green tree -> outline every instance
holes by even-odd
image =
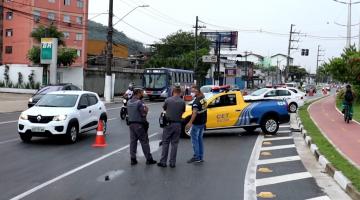
[[[31,32],[30,36],[40,43],[41,42],[41,38],[57,38],[58,40],[58,45],[61,46],[65,46],[64,35],[61,31],[58,31],[56,26],[51,25],[48,27],[46,27],[42,25],[40,25],[40,26]]]
[[[61,66],[59,65],[67,66],[71,66],[75,61],[78,56],[77,55],[77,50],[72,48],[59,48],[58,51],[58,65]]]
[[[337,80],[345,83],[349,83],[355,85],[360,86],[360,52],[356,50],[355,46],[350,46],[349,48],[345,48],[343,52],[340,57],[337,57],[332,59],[327,63],[324,66],[327,72],[331,74],[333,78]]]
[[[305,78],[308,73],[307,73],[306,69],[302,68],[299,66],[289,66],[289,76],[290,76],[292,81],[300,81],[304,78]]]
[[[33,47],[28,51],[28,55],[27,56],[30,61],[35,64],[39,64],[40,62],[40,51],[41,51],[39,46],[35,46]]]
[[[172,34],[161,40],[161,42],[153,45],[153,54],[151,58],[145,65],[146,68],[153,67],[169,67],[182,69],[193,70],[194,65],[195,61],[195,50],[194,52],[195,37],[193,33],[189,32],[180,31]],[[200,60],[201,56],[209,54],[210,48],[210,41],[203,37],[198,36],[198,66],[195,71],[195,75],[200,82],[203,81],[207,73],[210,68],[210,64],[204,63]]]
[[[31,32],[31,37],[33,37],[36,41],[41,42],[41,38],[48,37],[54,38],[58,38],[58,44],[61,46],[65,46],[64,36],[62,32],[58,31],[56,27],[55,26],[51,26],[47,27],[41,25],[38,28]],[[58,48],[58,65],[69,66],[73,64],[78,56],[77,55],[77,50],[72,48],[66,48],[62,47],[64,48]],[[28,55],[27,56],[29,60],[35,64],[40,64],[40,59],[41,51],[39,46],[34,46],[28,51]]]

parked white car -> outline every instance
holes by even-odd
[[[306,93],[296,88],[292,87],[287,87],[287,89],[291,90],[293,92],[302,99],[304,99],[306,95]]]
[[[69,143],[75,143],[78,138],[78,134],[92,130],[97,128],[99,120],[103,121],[105,127],[106,127],[107,117],[106,109],[104,103],[100,101],[99,97],[96,93],[85,91],[58,91],[49,93],[43,96],[39,102],[29,109],[21,113],[18,123],[18,131],[21,139],[25,142],[29,142],[33,136],[41,137],[58,136],[64,136]]]
[[[251,95],[244,96],[244,100],[247,101],[253,101],[269,99],[285,99],[287,102],[289,107],[289,111],[293,113],[297,111],[298,108],[304,105],[304,100],[298,95],[297,95],[292,91],[286,88],[264,88],[257,90],[250,94]]]

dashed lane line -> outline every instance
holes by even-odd
[[[284,157],[271,159],[267,159],[259,160],[257,161],[257,165],[271,164],[276,163],[288,162],[301,160],[300,156],[291,156],[287,157]]]
[[[81,170],[97,163],[107,158],[124,150],[130,147],[128,146],[130,145],[126,145],[109,153],[104,155],[76,168],[71,170],[56,177],[37,186],[31,189],[12,198],[9,200],[18,200],[22,199],[39,190],[53,183],[69,176]],[[155,133],[151,135],[148,137],[150,138],[155,136],[159,134],[157,133]]]
[[[300,173],[296,173],[284,175],[271,177],[267,178],[257,179],[256,182],[256,186],[258,187],[268,185],[276,184],[281,183],[298,180],[309,178],[313,177],[312,176],[309,172],[302,172]]]
[[[0,146],[2,144],[13,142],[21,140],[18,138],[14,138],[12,139],[11,139],[3,141],[0,142]]]
[[[0,125],[6,124],[15,123],[19,121],[17,120],[12,120],[14,121],[10,121],[0,122]]]
[[[262,147],[261,149],[262,151],[277,150],[282,149],[295,148],[295,144],[290,144],[292,145],[282,145],[276,146],[266,147]]]
[[[275,138],[265,138],[264,141],[271,141],[284,140],[293,139],[293,137],[277,137]]]

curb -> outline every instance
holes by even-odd
[[[318,151],[318,149],[317,145],[313,143],[311,138],[308,134],[306,130],[305,130],[299,117],[298,110],[296,113],[297,117],[296,118],[301,128],[301,133],[306,143],[310,149],[310,150],[315,157],[318,162],[323,169],[325,173],[326,173],[334,179],[338,184],[349,196],[355,200],[360,200],[360,192],[356,190],[356,189],[349,180],[343,175],[341,171],[336,170],[334,166],[329,162],[327,158]]]

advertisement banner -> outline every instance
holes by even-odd
[[[201,32],[200,35],[208,39],[212,42],[212,46],[215,47],[217,42],[220,46],[222,48],[234,49],[237,49],[238,39],[238,32],[236,31],[229,31],[227,32]]]

